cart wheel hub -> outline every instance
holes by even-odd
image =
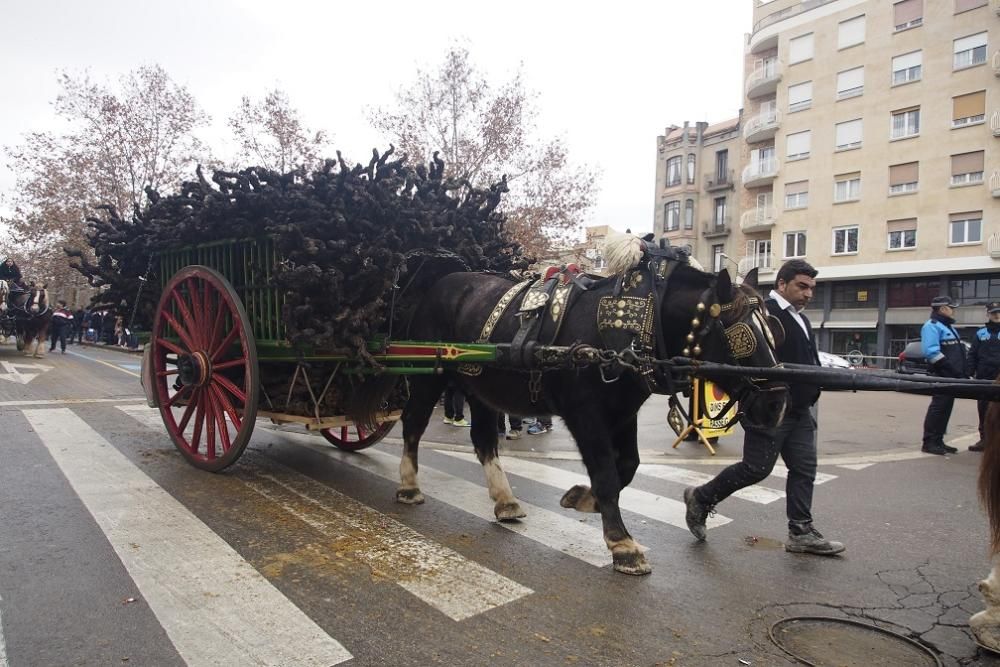
[[[211,373],[211,364],[207,356],[202,352],[195,352],[191,354],[182,356],[178,358],[178,371],[180,382],[185,385],[204,386],[209,380]]]

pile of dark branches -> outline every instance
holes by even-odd
[[[134,308],[136,328],[150,328],[160,294],[155,251],[221,240],[272,237],[283,260],[273,275],[274,285],[285,294],[284,318],[288,339],[295,345],[338,353],[347,352],[367,358],[364,341],[388,330],[394,284],[398,285],[394,327],[400,327],[425,288],[442,274],[456,269],[505,272],[529,265],[519,245],[507,237],[504,217],[497,209],[507,188],[505,180],[485,189],[475,188],[467,181],[444,178],[444,163],[435,155],[432,164],[407,165],[405,157],[392,160],[393,148],[383,154],[374,151],[369,164],[350,167],[339,154],[312,173],[302,169],[281,173],[253,167],[236,172],[216,171],[208,182],[199,166],[196,180],[185,182],[177,193],[165,196],[150,189],[148,206],[125,217],[110,206],[101,207],[101,216],[88,219],[88,241],[96,259],[91,263],[80,249],[65,248],[73,266],[102,291],[94,298],[94,306],[110,306],[129,316]],[[142,278],[148,278],[139,296]]]

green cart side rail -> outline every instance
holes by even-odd
[[[189,265],[202,265],[216,270],[228,280],[243,303],[256,344],[259,362],[344,362],[346,366],[353,366],[356,360],[345,355],[325,354],[320,350],[306,350],[292,346],[287,340],[282,314],[285,301],[283,293],[274,285],[274,275],[282,259],[271,238],[229,239],[161,251],[156,254],[161,292],[174,274]],[[384,338],[377,338],[368,342],[368,349],[374,359],[385,367],[378,372],[393,374],[431,374],[439,372],[444,364],[495,362],[497,357],[496,346],[489,344],[410,341],[389,341]],[[354,372],[376,372],[358,365]]]

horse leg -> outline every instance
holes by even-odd
[[[396,502],[413,505],[425,503],[425,499],[420,490],[417,482],[418,462],[418,450],[420,439],[425,431],[435,406],[443,391],[445,384],[445,378],[438,376],[414,376],[410,381],[410,394],[402,415],[404,445],[400,466],[400,484],[396,493]]]
[[[616,458],[616,467],[621,488],[627,487],[633,479],[639,464],[637,440],[637,415],[625,421],[614,433],[614,446]],[[582,512],[596,513],[600,512],[599,504],[590,486],[584,485],[575,485],[565,493],[560,501],[560,506]]]
[[[631,427],[626,427],[622,434],[612,433],[603,419],[592,417],[601,413],[595,405],[591,410],[580,409],[579,415],[589,415],[583,418],[576,416],[564,417],[564,421],[576,440],[591,481],[592,489],[577,486],[570,490],[563,499],[575,491],[583,498],[592,496],[601,514],[605,541],[612,553],[614,569],[625,574],[640,575],[649,574],[651,569],[644,555],[644,548],[632,538],[624,525],[619,506],[619,494],[624,485],[619,473],[618,460],[613,444],[633,431]],[[630,457],[626,455],[623,460],[623,473],[631,467]]]
[[[471,436],[478,459],[483,467],[488,485],[490,498],[495,502],[494,513],[497,519],[502,522],[518,520],[526,515],[513,493],[506,475],[498,460],[498,448],[497,411],[489,407],[473,395],[467,395],[472,421]]]
[[[47,337],[47,331],[43,330],[36,335],[36,344],[34,358],[40,358],[44,357],[46,351]]]

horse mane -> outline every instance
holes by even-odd
[[[984,426],[984,448],[980,465],[978,481],[978,491],[979,499],[989,519],[991,552],[995,554],[1000,553],[1000,403],[992,401],[987,409]]]

